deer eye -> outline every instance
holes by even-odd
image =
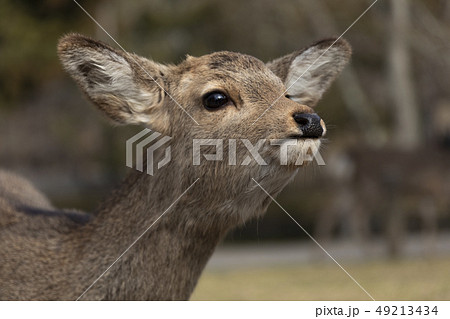
[[[211,110],[219,108],[229,103],[229,99],[227,95],[223,93],[218,91],[214,91],[206,94],[203,97],[203,104],[206,109],[210,109]]]

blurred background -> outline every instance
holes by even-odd
[[[327,140],[321,152],[327,166],[308,165],[279,197],[278,201],[376,299],[450,299],[450,2],[446,0],[380,0],[344,35],[354,49],[353,60],[316,108],[328,127]],[[72,0],[18,0],[0,2],[0,167],[12,170],[32,180],[58,206],[94,211],[96,204],[126,175],[124,141],[141,129],[137,127],[111,127],[84,98],[72,80],[63,72],[56,55],[56,42],[66,32],[79,32],[115,45]],[[80,2],[125,49],[161,62],[178,63],[188,54],[197,56],[220,50],[227,50],[250,54],[267,61],[303,47],[323,38],[341,35],[372,2],[359,0],[246,0],[188,0],[84,1]],[[265,217],[251,222],[230,234],[211,260],[193,296],[197,300],[226,299],[264,299],[323,300],[368,299],[367,295],[276,205],[271,205]]]

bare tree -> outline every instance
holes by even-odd
[[[411,72],[409,39],[410,23],[410,3],[406,0],[391,0],[391,21],[390,40],[388,56],[389,68],[389,80],[395,116],[394,132],[394,143],[403,149],[415,149],[418,145],[421,137],[419,119],[419,112],[417,102],[415,98]]]

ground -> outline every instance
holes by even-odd
[[[310,264],[300,263],[296,265],[279,265],[225,269],[206,269],[191,299],[196,300],[369,300],[370,298],[334,263],[314,262]],[[445,257],[423,259],[414,258],[410,260],[357,262],[347,263],[342,266],[377,300],[450,300],[450,257]]]

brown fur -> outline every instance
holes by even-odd
[[[300,131],[293,118],[293,113],[313,111],[301,101],[315,103],[349,59],[351,49],[343,39],[319,59],[320,68],[313,68],[306,77],[312,84],[302,89],[294,85],[292,99],[284,97],[286,76],[296,68],[305,68],[325,51],[323,42],[268,64],[248,55],[230,52],[219,52],[196,58],[189,57],[179,65],[162,65],[138,56],[118,51],[104,44],[80,35],[70,34],[61,39],[57,50],[63,65],[95,105],[113,121],[124,124],[139,123],[172,137],[172,161],[152,176],[133,170],[120,187],[100,206],[95,216],[73,211],[58,211],[26,181],[7,173],[0,172],[0,299],[19,300],[74,300],[150,225],[198,178],[197,183],[81,298],[95,300],[171,300],[188,299],[208,259],[227,231],[251,218],[262,215],[271,201],[254,182],[252,177],[274,196],[280,192],[298,169],[292,164],[283,167],[278,164],[279,147],[265,147],[262,152],[270,159],[268,165],[229,166],[226,162],[205,162],[193,167],[190,147],[194,138],[248,139],[254,144],[257,139],[286,139]],[[218,89],[228,94],[233,103],[214,111],[208,111],[202,105],[202,94]],[[320,144],[319,140],[303,139],[301,145]],[[180,105],[197,121],[199,126],[180,109]],[[243,146],[238,146],[238,154],[246,154]],[[265,115],[251,125],[267,109]]]

